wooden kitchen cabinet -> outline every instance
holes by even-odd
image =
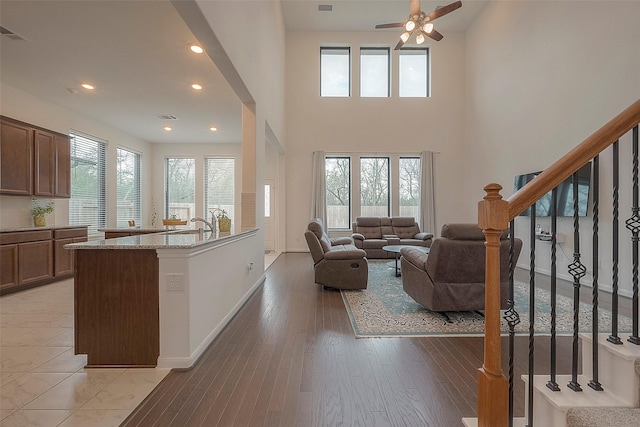
[[[65,249],[64,246],[67,244],[82,242],[87,241],[87,228],[80,228],[76,229],[66,229],[54,230],[54,276],[57,278],[74,275],[74,258],[73,251]]]
[[[30,196],[33,192],[33,171],[32,167],[33,161],[33,130],[29,125],[9,119],[0,116],[0,194],[21,195]]]
[[[69,136],[1,116],[2,135],[0,142],[0,158],[1,168],[0,194],[24,195],[29,196],[70,198],[70,141]]]
[[[74,273],[73,251],[64,249],[64,244],[81,242],[87,240],[87,227],[82,227],[4,232],[0,233],[0,295],[37,286],[68,277],[72,277]]]

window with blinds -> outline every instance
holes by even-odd
[[[98,229],[106,227],[106,141],[88,135],[84,135],[76,132],[70,132],[71,141],[70,145],[71,159],[71,197],[69,203],[69,225],[87,225],[90,232],[94,232]]]
[[[195,158],[167,158],[165,165],[165,218],[169,219],[175,216],[176,219],[188,220],[194,217],[195,209]]]
[[[234,218],[235,158],[205,158],[205,190],[205,199],[204,203],[205,209],[205,218],[211,219],[211,212],[220,213],[216,209],[224,210],[232,222],[231,226],[233,231],[234,223]]]
[[[141,154],[122,148],[117,148],[117,166],[116,170],[117,176],[117,227],[128,227],[128,221],[132,220],[139,224],[141,223],[141,200],[140,177],[140,172]]]

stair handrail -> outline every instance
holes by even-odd
[[[485,274],[485,316],[484,359],[482,367],[478,369],[478,427],[507,427],[509,422],[508,417],[508,382],[501,368],[500,304],[500,236],[503,230],[509,228],[509,222],[591,160],[640,123],[640,98],[623,111],[550,166],[505,201],[500,194],[501,186],[494,182],[484,187],[486,194],[478,206],[478,224],[485,235],[486,245]]]

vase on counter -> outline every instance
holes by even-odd
[[[46,227],[46,217],[43,215],[39,216],[34,216],[33,218],[34,226],[37,227]]]
[[[219,218],[218,221],[218,227],[220,232],[229,232],[231,227],[231,219],[227,217],[228,218]]]

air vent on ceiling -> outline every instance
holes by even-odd
[[[4,27],[0,26],[0,34],[7,37],[8,38],[15,41],[25,41],[27,40],[23,37],[19,35]]]
[[[178,118],[176,116],[168,114],[164,115],[157,115],[158,118],[165,120],[178,120]]]
[[[319,5],[318,6],[318,10],[321,11],[327,11],[331,12],[333,7],[333,5],[331,4],[321,4]]]

